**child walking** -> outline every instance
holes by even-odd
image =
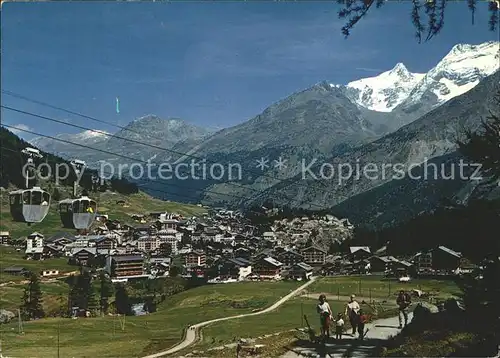
[[[365,335],[364,328],[365,330],[365,325],[368,321],[368,316],[365,314],[364,313],[362,309],[360,309],[359,312],[358,329],[359,339],[362,340],[364,339],[364,333]]]
[[[344,325],[345,323],[342,317],[342,313],[338,313],[336,321],[336,340],[341,340],[344,328]]]

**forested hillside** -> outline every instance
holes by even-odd
[[[24,188],[25,184],[25,179],[23,175],[22,169],[26,162],[26,158],[21,152],[25,147],[34,147],[6,129],[0,127],[0,141],[1,145],[0,158],[1,167],[0,168],[0,186],[6,188],[13,186],[20,188]],[[103,185],[99,185],[96,189],[102,191],[109,189],[124,194],[138,193],[138,188],[136,184],[131,183],[124,179],[119,179],[115,178],[113,179],[104,181]],[[70,167],[69,162],[57,156],[42,151],[43,157],[37,165],[44,163],[48,164],[41,167],[42,175],[47,176],[50,167],[51,173],[55,173],[57,164],[65,163]],[[88,191],[92,190],[92,175],[98,176],[98,172],[94,170],[86,169],[79,183],[82,188]],[[64,186],[71,186],[77,176],[71,171],[66,179],[60,180],[59,185]],[[48,178],[49,186],[54,183],[54,178]]]

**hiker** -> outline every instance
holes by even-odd
[[[368,321],[368,316],[364,313],[362,309],[360,309],[359,312],[359,317],[357,329],[358,329],[359,338],[361,341],[364,337],[365,331],[364,333],[365,325]]]
[[[344,328],[344,325],[345,323],[343,319],[342,313],[338,313],[337,318],[335,322],[336,326],[336,340],[341,340]]]
[[[404,319],[404,325],[405,327],[408,323],[408,307],[410,306],[411,302],[411,296],[403,290],[401,290],[397,298],[396,302],[399,308],[399,329],[403,329],[403,317]]]
[[[357,325],[359,317],[358,318],[358,313],[360,309],[360,304],[356,301],[354,293],[350,296],[350,300],[348,303],[346,307],[345,314],[346,317],[348,317],[352,328],[352,335],[354,336],[356,332]]]
[[[326,296],[322,293],[319,297],[319,302],[317,306],[317,311],[320,315],[321,334],[323,339],[328,338],[330,333],[329,330],[330,322],[332,319],[332,312],[329,304],[326,300]]]

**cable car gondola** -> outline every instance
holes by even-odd
[[[18,190],[9,193],[10,201],[10,212],[14,222],[37,223],[43,221],[49,211],[50,205],[50,194],[39,187],[34,187],[30,189]]]
[[[64,228],[68,228],[80,230],[84,230],[89,229],[96,217],[97,205],[95,201],[86,196],[75,199],[66,199],[59,202],[60,217]]]

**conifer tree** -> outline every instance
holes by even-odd
[[[115,304],[117,313],[126,315],[130,315],[131,313],[131,304],[128,293],[125,286],[121,284],[120,284],[116,287],[115,296]]]
[[[40,282],[39,278],[37,274],[32,272],[30,276],[30,280],[26,287],[24,291],[22,304],[20,308],[22,314],[25,319],[34,319],[43,318],[45,314],[43,307],[43,295],[40,286]]]
[[[430,41],[434,36],[439,34],[444,26],[444,21],[447,3],[451,0],[410,0],[411,6],[411,21],[415,30],[415,35],[419,43],[423,41]],[[385,4],[386,0],[337,0],[337,3],[343,6],[338,15],[340,19],[345,19],[347,23],[341,28],[342,33],[345,37],[349,36],[351,31],[359,21],[367,15],[367,13],[375,8],[380,8]],[[488,5],[489,16],[488,27],[491,32],[497,30],[499,19],[498,15],[499,7],[499,3],[495,0],[489,0]],[[474,17],[476,8],[479,2],[478,0],[468,0],[463,2],[468,8],[471,13],[471,22],[474,26]],[[457,26],[464,26],[460,24]],[[426,17],[427,21],[423,18]]]
[[[109,298],[112,297],[113,293],[113,287],[112,283],[109,279],[104,272],[101,272],[100,277],[100,309],[102,314],[107,314],[109,305]]]

